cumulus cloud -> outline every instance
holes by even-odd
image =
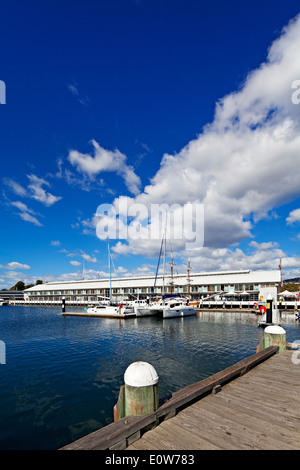
[[[269,49],[266,61],[249,74],[240,89],[220,99],[216,105],[213,121],[204,128],[197,138],[191,141],[178,153],[173,155],[164,154],[159,169],[143,192],[136,195],[133,202],[144,205],[150,210],[152,204],[196,203],[204,205],[204,243],[206,247],[217,248],[236,245],[241,241],[251,237],[254,225],[263,218],[267,217],[274,208],[293,200],[300,195],[300,169],[299,160],[300,138],[300,107],[292,103],[292,83],[299,77],[300,63],[300,14],[284,28],[279,38],[275,40]],[[115,249],[120,253],[137,253],[146,248],[142,241],[130,239],[126,242],[119,242]],[[85,156],[83,163],[91,165],[96,163]],[[290,216],[298,219],[298,212]],[[118,207],[117,199],[114,206]],[[290,218],[288,223],[295,220]],[[183,240],[180,248],[184,247]]]
[[[63,199],[59,196],[55,196],[47,191],[41,186],[50,186],[49,182],[41,178],[40,178],[33,174],[26,175],[31,183],[28,185],[29,193],[29,197],[33,198],[33,199],[37,200],[43,204],[48,207],[52,205],[61,199]]]
[[[81,263],[75,260],[71,260],[73,261],[70,261],[70,264],[74,266],[81,266]]]
[[[18,262],[12,261],[14,262],[10,262],[5,265],[0,265],[0,268],[3,269],[11,270],[22,269],[30,269],[30,266],[26,264],[23,264]]]
[[[46,191],[43,186],[50,186],[49,182],[42,178],[40,178],[33,174],[26,175],[29,180],[29,183],[26,188],[21,185],[12,179],[8,178],[3,179],[4,184],[15,194],[23,198],[30,198],[38,201],[47,207],[51,206],[62,198],[59,196],[55,196],[49,192]],[[9,201],[8,197],[5,195],[8,206],[12,206],[18,209],[17,215],[23,220],[25,221],[41,227],[42,223],[38,220],[36,212],[21,201]]]
[[[290,212],[289,216],[287,217],[286,221],[288,225],[291,225],[295,223],[300,223],[300,208],[299,208]]]
[[[77,171],[86,175],[91,179],[94,179],[96,175],[102,172],[115,172],[122,177],[129,191],[134,194],[138,194],[141,183],[140,178],[135,173],[133,167],[126,164],[127,157],[117,149],[113,151],[107,150],[102,147],[93,139],[92,143],[94,151],[94,155],[80,153],[76,150],[72,150],[69,152],[68,159],[71,164],[76,167]]]

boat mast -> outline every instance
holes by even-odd
[[[110,288],[110,305],[112,302],[112,295],[111,278],[111,263],[110,246],[109,244],[110,242],[108,238],[108,256],[109,268],[109,272]]]
[[[187,290],[188,298],[190,298],[190,268],[191,270],[190,262],[190,258],[188,262],[187,273]]]
[[[156,282],[159,268],[161,256],[163,245],[163,238],[162,240],[159,256],[156,272],[154,284],[153,289],[151,300],[152,300],[155,293]]]
[[[164,304],[165,287],[165,269],[166,253],[166,236],[165,234],[164,241],[164,253],[163,270],[163,289],[162,296],[163,302]]]
[[[174,275],[173,271],[174,261],[172,257],[170,264],[171,266],[171,271],[170,288],[170,294],[173,294],[174,288]]]

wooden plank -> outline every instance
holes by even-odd
[[[61,448],[60,450],[103,450],[108,449],[112,446],[134,434],[139,430],[154,422],[156,418],[155,413],[154,413],[145,417],[139,417],[129,416],[106,426],[86,436],[81,438],[76,441]]]
[[[287,414],[288,409],[283,405],[281,409],[277,406],[272,406],[268,403],[264,403],[263,401],[253,402],[247,397],[235,393],[232,391],[227,395],[223,394],[218,397],[224,401],[224,405],[227,406],[227,403],[234,403],[251,411],[260,410],[260,413],[266,415],[266,418],[272,414],[276,414],[278,420],[280,419],[284,420],[288,415],[290,425],[295,424],[296,428],[299,423],[299,417],[295,416],[294,408],[292,405],[289,407],[293,409],[293,415]]]
[[[254,420],[249,419],[248,421],[241,422],[237,419],[238,415],[237,409],[233,414],[229,414],[226,410],[222,409],[215,410],[208,406],[207,402],[202,404],[199,416],[205,416],[214,428],[218,429],[222,432],[228,434],[236,445],[237,448],[250,449],[263,449],[294,450],[296,447],[287,441],[284,442],[282,438],[277,431],[277,428],[272,428],[267,420],[260,422],[261,426],[255,425]]]
[[[216,398],[212,403],[215,411],[218,415],[222,415],[224,409],[227,415],[233,415],[236,420],[241,424],[248,423],[249,427],[257,428],[257,426],[262,429],[266,421],[272,426],[277,426],[278,432],[284,436],[284,439],[287,439],[290,443],[295,437],[295,432],[299,431],[299,426],[298,429],[294,426],[290,425],[288,416],[285,420],[279,419],[278,420],[278,416],[271,413],[267,414],[263,414],[260,407],[258,406],[254,409],[250,409],[246,407],[240,406],[240,404],[234,403],[226,403],[226,406],[224,406],[224,402],[220,399]]]
[[[277,450],[300,450],[300,410],[298,406],[299,386],[299,366],[291,363],[291,355],[284,356],[284,354],[275,356],[251,371],[245,376],[239,377],[222,388],[221,392],[215,395],[209,395],[179,412],[177,415],[146,434],[135,444],[139,450],[143,449],[143,440],[147,435],[147,445],[152,444],[151,449],[155,450],[155,437],[159,431],[160,438],[164,437],[164,443],[168,437],[173,443],[178,441],[178,436],[185,435],[181,445],[179,440],[177,450],[183,450],[186,439],[190,439],[190,446],[201,449],[211,445],[224,449],[254,449]],[[294,401],[291,393],[295,393],[298,398]],[[196,435],[201,439],[201,443],[194,439]],[[166,448],[171,445],[167,442]]]
[[[271,357],[278,352],[278,346],[270,346],[270,347],[243,360],[214,375],[187,387],[173,394],[171,399],[158,408],[158,410],[150,415],[141,418],[133,417],[124,418],[109,425],[60,449],[65,450],[86,449],[84,450],[95,449],[104,450],[116,445],[120,442],[126,441],[130,436],[143,429],[148,425],[154,423],[157,418],[163,419],[169,415],[177,411],[178,409],[188,405],[212,391],[215,386],[225,384]]]
[[[293,431],[288,429],[282,424],[273,420],[244,413],[237,407],[232,407],[231,409],[232,413],[228,413],[228,408],[226,408],[212,399],[201,404],[201,414],[206,413],[211,416],[218,416],[218,418],[222,418],[222,422],[226,424],[233,432],[243,432],[243,438],[247,437],[248,442],[254,442],[258,443],[259,448],[273,448],[290,450],[295,449],[300,447],[300,436]]]
[[[209,377],[201,381],[186,387],[183,389],[174,393],[171,399],[161,406],[157,412],[157,416],[160,417],[164,416],[168,412],[175,408],[177,409],[196,399],[198,399],[202,397],[212,390],[215,386],[224,384],[232,380],[238,376],[245,373],[251,368],[255,367],[256,365],[277,353],[279,348],[276,346],[270,346],[270,347],[243,360],[229,367],[224,370]]]

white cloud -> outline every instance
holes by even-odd
[[[30,208],[27,205],[20,201],[13,201],[9,203],[11,204],[10,205],[17,208],[20,212],[17,213],[18,216],[24,220],[28,222],[32,223],[37,226],[43,226],[35,216],[37,214]]]
[[[15,194],[20,196],[25,197],[27,193],[26,189],[13,180],[8,178],[4,178],[4,182]]]
[[[94,148],[94,156],[87,154],[82,154],[76,150],[72,150],[69,152],[68,159],[73,166],[81,173],[88,175],[92,180],[98,173],[105,172],[115,172],[123,178],[128,190],[134,194],[138,194],[141,183],[140,178],[136,175],[132,166],[126,164],[127,157],[118,150],[110,151],[103,148],[94,140],[91,141]]]
[[[82,258],[89,262],[95,263],[97,262],[97,258],[95,256],[91,256],[83,252],[82,251],[81,256]]]
[[[58,240],[52,240],[50,244],[52,245],[50,246],[60,246],[61,244],[62,243]]]
[[[79,91],[78,85],[74,82],[67,85],[69,90],[72,94],[81,104],[85,106],[88,104],[89,100],[89,99],[86,95],[82,95]]]
[[[300,15],[283,30],[281,35],[270,47],[267,60],[249,75],[239,90],[224,97],[217,103],[213,122],[205,127],[196,139],[192,140],[176,155],[165,154],[162,159],[160,168],[142,193],[136,195],[134,202],[144,204],[149,210],[152,204],[166,203],[170,205],[176,203],[184,205],[188,202],[205,204],[205,229],[204,244],[208,247],[221,247],[233,245],[252,236],[252,230],[256,222],[268,216],[274,208],[293,200],[300,195],[300,170],[299,159],[300,137],[300,107],[292,103],[292,82],[299,76],[300,64]],[[120,242],[116,247],[116,251],[121,252],[139,253],[147,247],[139,240],[128,240],[128,244]],[[118,207],[118,199],[114,205]],[[182,240],[181,248],[185,247]]]
[[[70,264],[74,266],[81,266],[81,263],[77,261],[73,260],[69,262],[71,263]]]
[[[12,261],[14,262],[10,262],[5,265],[0,265],[0,268],[9,270],[24,269],[30,269],[30,266],[26,264],[23,264],[18,262]]]
[[[37,226],[42,226],[42,225],[38,220],[38,219],[29,213],[25,212],[20,212],[18,215],[25,221],[32,223]]]
[[[290,212],[289,216],[286,219],[286,221],[288,225],[292,225],[294,223],[300,223],[300,208],[299,208]]]
[[[42,186],[47,185],[45,186],[50,186],[49,182],[41,178],[40,178],[33,174],[26,175],[31,183],[28,186],[29,192],[29,196],[34,199],[37,200],[43,204],[48,207],[52,205],[61,199],[63,199],[59,196],[55,196],[52,194],[48,192],[46,192]]]
[[[61,199],[61,196],[56,196],[44,190],[43,185],[50,186],[50,184],[44,179],[40,178],[33,174],[29,174],[31,175],[27,175],[30,184],[28,185],[26,189],[13,180],[8,178],[3,179],[4,183],[11,189],[11,191],[19,196],[34,199],[40,202],[48,207],[52,205]],[[21,219],[25,221],[41,227],[42,223],[38,220],[36,212],[21,201],[9,201],[6,196],[7,201],[7,205],[15,207],[20,211],[17,214]]]

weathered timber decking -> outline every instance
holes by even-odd
[[[300,365],[293,364],[291,360],[292,356],[287,353],[283,357],[288,358],[284,364],[275,362],[275,372],[265,374],[264,370],[268,370],[269,361],[279,350],[279,346],[269,346],[269,347],[252,355],[213,375],[175,392],[171,396],[161,400],[159,408],[148,416],[128,416],[106,426],[61,448],[61,450],[109,450],[136,449],[146,447],[154,450],[158,448],[185,449],[187,445],[182,437],[178,442],[177,436],[170,434],[168,440],[159,438],[155,444],[155,433],[150,434],[154,441],[149,444],[149,434],[145,434],[149,427],[160,423],[156,429],[160,432],[164,432],[163,422],[177,415],[178,420],[183,419],[183,422],[169,421],[180,428],[183,436],[187,431],[192,434],[188,439],[188,445],[196,449],[202,449],[221,448],[216,430],[210,431],[206,425],[207,422],[221,423],[220,418],[214,411],[205,419],[205,411],[197,419],[197,414],[192,407],[196,402],[201,406],[208,394],[215,394],[221,387],[225,387],[218,397],[224,399],[220,411],[220,415],[231,416],[233,404],[224,392],[231,381],[238,380],[238,384],[243,383],[239,377],[243,376],[251,370],[255,371],[257,367],[265,363],[266,369],[257,369],[262,375],[258,375],[257,382],[262,382],[262,392],[260,386],[248,395],[250,387],[246,386],[246,391],[240,392],[239,400],[246,408],[250,406],[250,410],[245,413],[255,417],[258,402],[263,402],[265,407],[264,411],[269,417],[278,412],[278,418],[283,413],[285,422],[282,427],[286,425],[288,430],[292,427],[294,437],[299,435],[299,428],[294,424],[290,425],[290,419],[293,424],[294,417],[299,418],[297,412],[300,399],[294,400],[294,396],[298,389]],[[191,409],[194,420],[188,422],[180,413],[184,408]],[[277,393],[282,394],[281,400],[268,403],[270,394],[276,396]],[[197,441],[193,443],[191,439],[192,435],[197,435]],[[222,431],[228,424],[220,424]],[[204,437],[198,433],[207,430]],[[235,433],[228,431],[227,437]],[[140,439],[139,443],[131,445]],[[220,403],[216,400],[213,405]],[[247,423],[244,430],[246,435]],[[265,403],[265,396],[269,398]],[[252,429],[249,423],[250,434]],[[279,380],[277,385],[275,377]],[[265,432],[263,427],[261,433]],[[200,430],[197,429],[200,423]],[[240,448],[235,443],[236,448]]]
[[[128,446],[126,450],[249,450],[253,449],[274,450],[300,450],[300,364],[292,363],[292,355],[295,351],[287,351],[271,357],[251,370],[247,374],[237,378],[224,386],[219,393],[206,396],[200,400],[178,412],[176,416],[162,422],[155,428],[143,434],[141,438]]]

